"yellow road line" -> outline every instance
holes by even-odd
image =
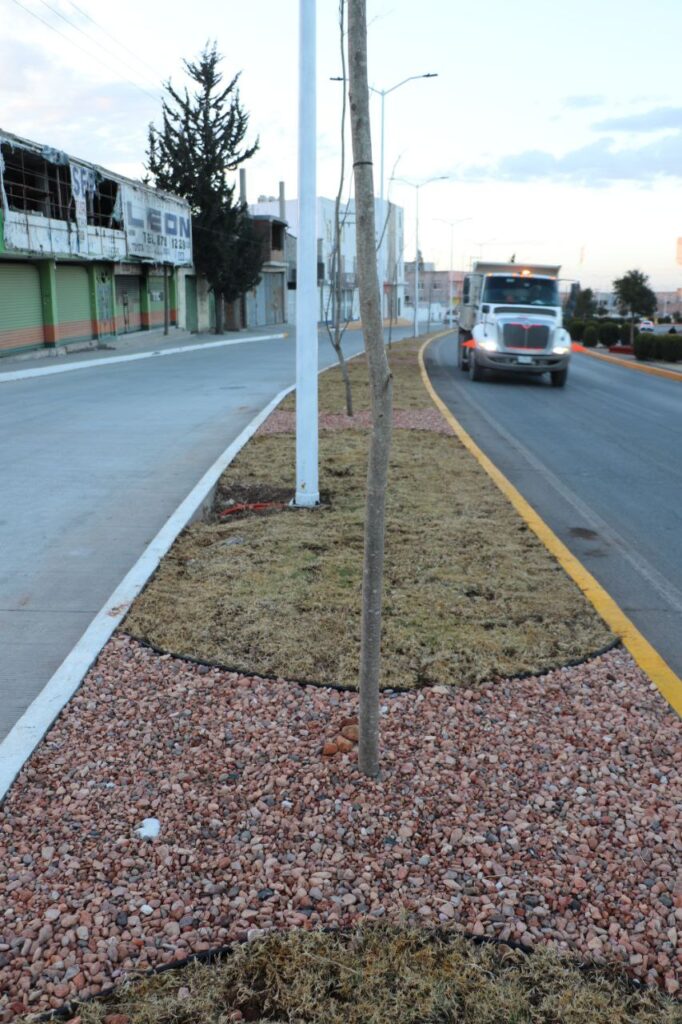
[[[461,442],[476,459],[536,535],[574,581],[614,633],[620,638],[637,663],[655,684],[662,695],[678,714],[682,717],[682,681],[646,639],[608,593],[556,535],[508,479],[479,447],[436,393],[426,372],[424,361],[424,351],[437,338],[430,338],[422,346],[419,353],[420,371],[424,385],[430,396]]]
[[[615,356],[602,353],[598,353],[586,348],[580,348],[579,353],[596,359],[611,362],[627,368],[651,375],[682,381],[682,372],[674,371],[663,368],[643,365],[627,361]]]

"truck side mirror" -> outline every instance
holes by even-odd
[[[490,311],[490,307],[488,304],[484,304],[481,308],[482,313],[487,313]]]

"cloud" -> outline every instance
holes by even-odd
[[[645,184],[661,177],[682,178],[682,131],[645,146],[616,149],[611,138],[603,137],[590,144],[558,156],[542,150],[534,149],[504,156],[494,164],[465,167],[456,172],[459,177],[471,181],[496,180],[519,182],[546,180],[596,187],[600,187],[620,181],[633,181]]]
[[[641,114],[606,119],[594,124],[593,129],[600,131],[614,131],[651,132],[669,129],[682,130],[682,107],[660,107]]]
[[[33,76],[40,73],[44,66],[45,58],[41,48],[28,44],[16,39],[5,38],[0,41],[0,90],[4,93],[20,93],[31,87]]]
[[[563,106],[571,108],[579,109],[600,106],[605,102],[605,97],[598,95],[588,95],[576,95],[565,97],[562,101]]]

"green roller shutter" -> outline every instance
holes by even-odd
[[[132,275],[116,275],[115,279],[116,297],[116,323],[118,333],[127,333],[142,330],[140,290],[140,278]]]
[[[164,325],[164,292],[165,284],[163,276],[150,276],[148,280],[150,317],[150,327],[158,327]]]
[[[93,332],[87,272],[84,267],[64,266],[58,264],[56,270],[57,307],[59,319],[59,343],[70,341],[93,338]]]
[[[13,263],[0,261],[0,351],[6,352],[12,350],[34,347],[44,344],[40,279],[38,269],[29,263]]]
[[[187,276],[185,278],[186,316],[186,320],[185,329],[191,332],[198,332],[198,326],[197,289],[197,281],[195,276]]]

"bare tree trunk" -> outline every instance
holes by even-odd
[[[346,61],[344,31],[344,14],[346,0],[339,0],[339,20],[340,48],[342,67],[342,85],[343,89],[341,123],[341,161],[339,185],[335,201],[335,247],[332,270],[333,292],[332,315],[333,323],[330,338],[339,362],[344,385],[346,412],[348,416],[353,417],[352,390],[348,367],[342,349],[342,340],[344,329],[341,324],[341,225],[340,208],[345,176],[345,135],[346,113]]]
[[[368,466],[362,601],[362,628],[360,661],[359,766],[364,774],[375,778],[379,773],[379,695],[386,489],[391,441],[392,413],[392,379],[384,347],[380,289],[377,271],[374,198],[367,70],[367,43],[366,0],[349,0],[348,17],[348,39],[351,123],[355,180],[356,245],[360,290],[360,304],[368,359],[373,422]]]

